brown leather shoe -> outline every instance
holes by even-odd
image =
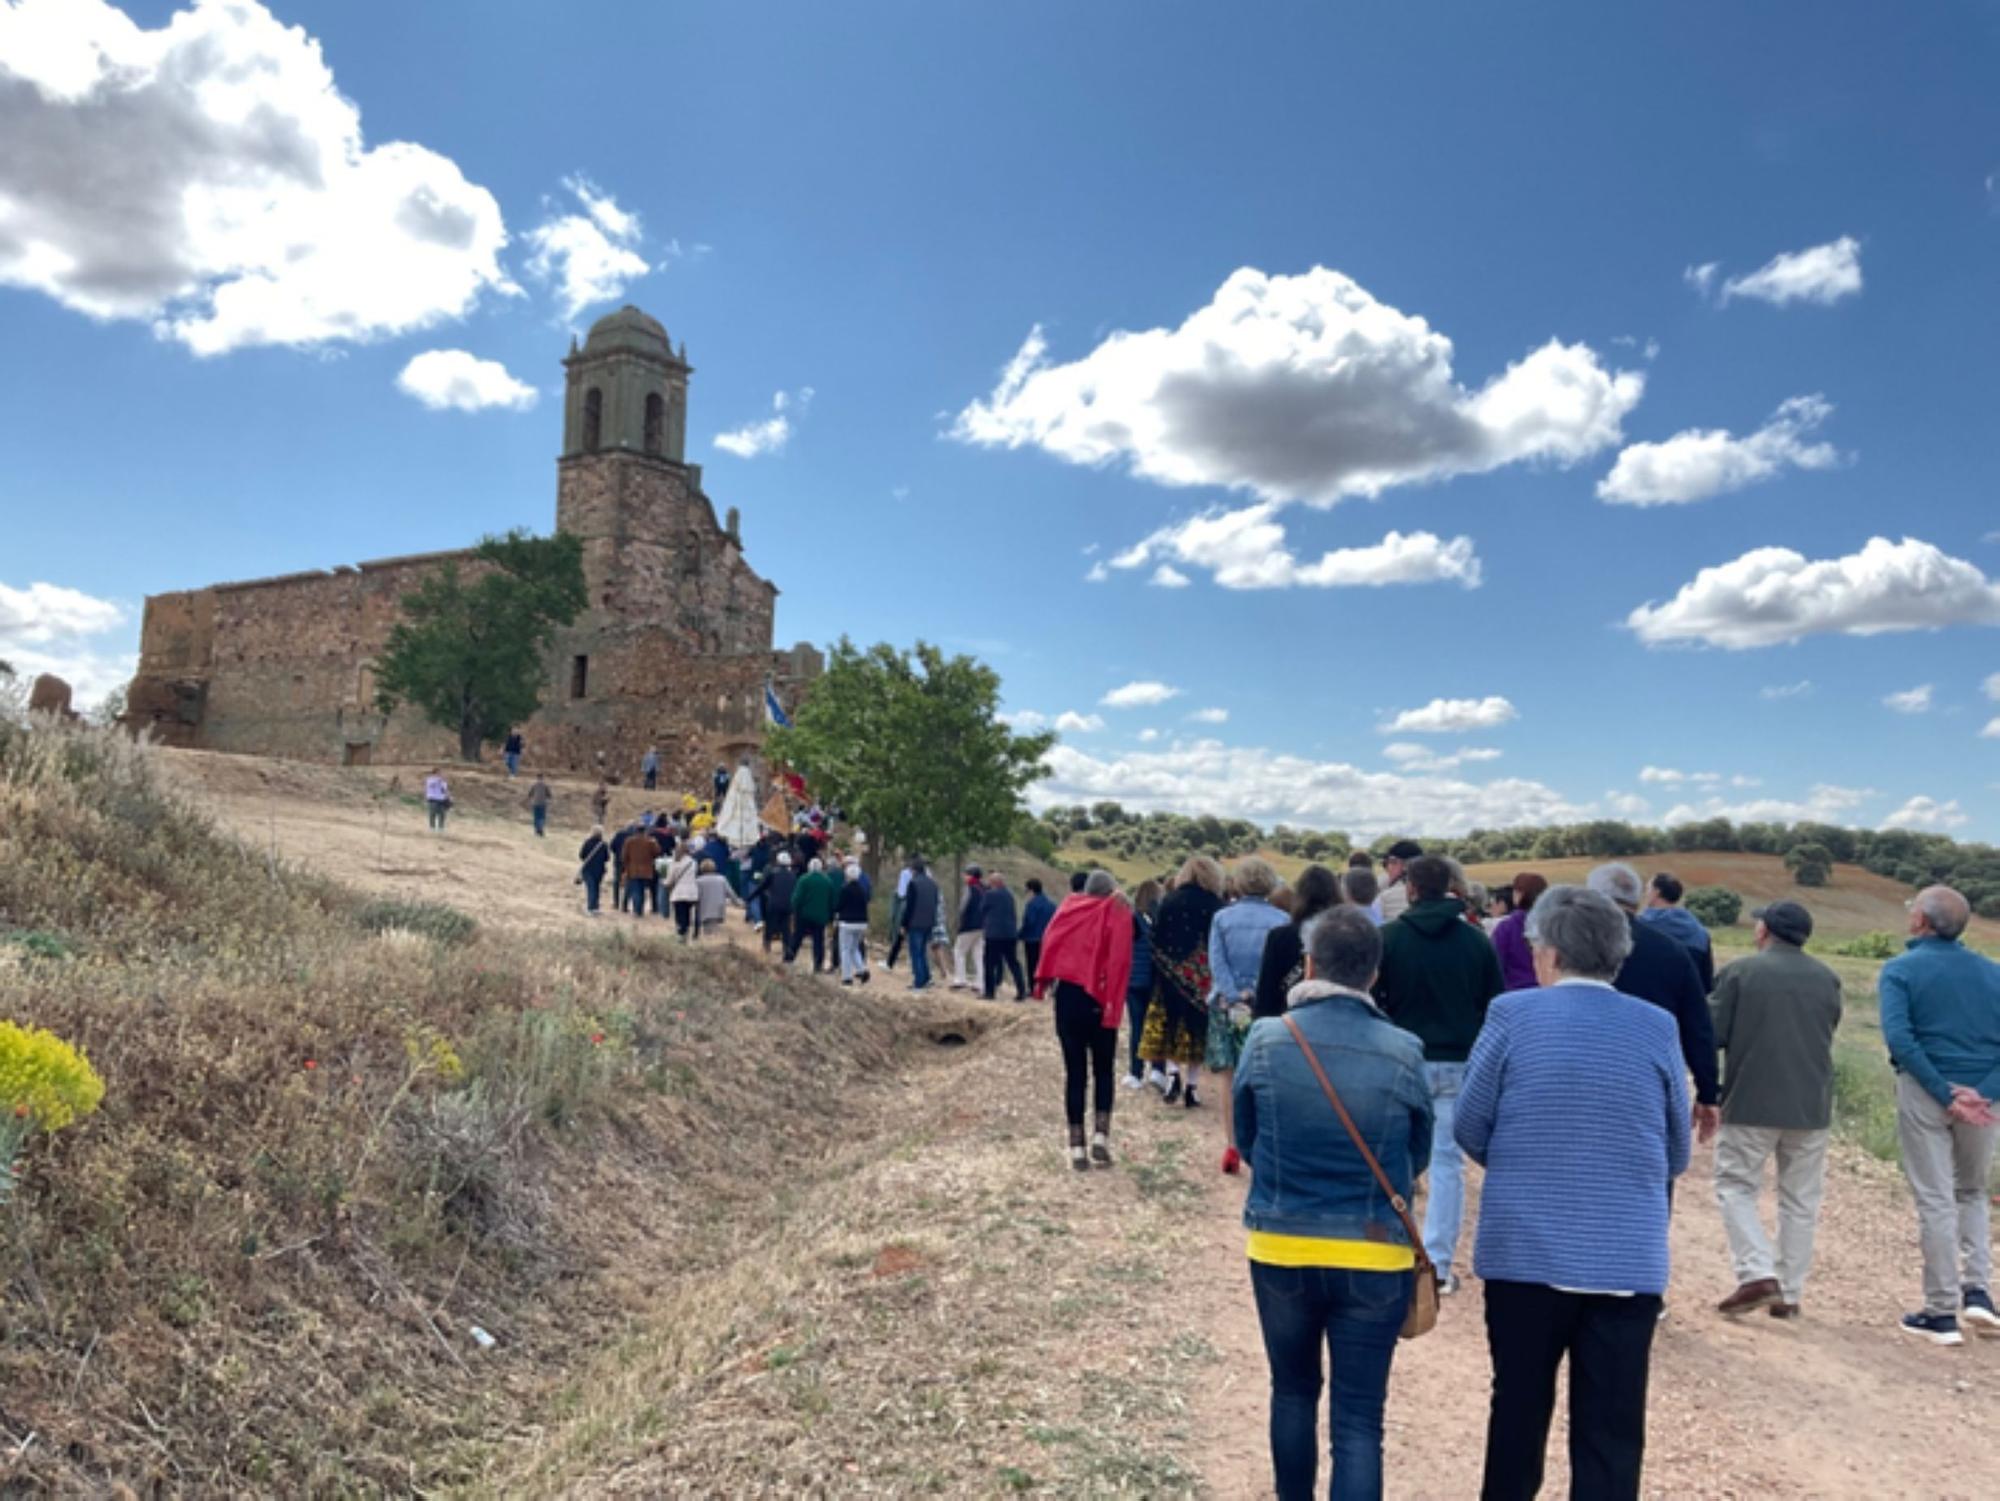
[[[1801,1318],[1801,1307],[1798,1303],[1778,1302],[1769,1306],[1767,1312],[1772,1318],[1791,1320]]]
[[[1781,1286],[1774,1278],[1764,1278],[1742,1284],[1730,1295],[1717,1304],[1717,1312],[1729,1317],[1737,1317],[1784,1302]]]

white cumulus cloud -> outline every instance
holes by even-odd
[[[1910,689],[1889,694],[1883,700],[1884,705],[1895,712],[1914,715],[1928,712],[1933,706],[1934,684],[1924,684]]]
[[[1162,563],[1155,570],[1150,580],[1153,585],[1166,588],[1181,588],[1188,587],[1191,581],[1187,575],[1168,564]]]
[[[1551,340],[1475,389],[1461,385],[1452,367],[1453,343],[1421,319],[1384,304],[1346,275],[1321,266],[1301,275],[1270,275],[1248,266],[1231,274],[1209,302],[1176,327],[1114,333],[1077,361],[1053,363],[1041,328],[1033,329],[989,396],[962,409],[951,435],[982,447],[1036,447],[1071,463],[1099,465],[1121,460],[1143,478],[1173,486],[1210,485],[1246,491],[1263,500],[1322,503],[1530,460],[1572,464],[1618,442],[1622,418],[1642,396],[1644,376],[1608,370],[1589,347]]]
[[[24,681],[49,672],[70,683],[79,707],[93,702],[131,679],[137,656],[104,639],[127,623],[127,612],[118,604],[71,588],[38,581],[19,589],[0,582],[0,656]]]
[[[809,407],[815,393],[813,387],[803,387],[794,395],[781,390],[773,395],[773,416],[718,434],[713,441],[716,447],[740,458],[749,459],[763,454],[781,451],[788,443],[793,431],[792,418],[794,414],[802,414]]]
[[[1747,297],[1780,306],[1796,302],[1826,305],[1861,292],[1863,284],[1859,241],[1848,235],[1836,240],[1799,251],[1780,253],[1756,271],[1727,279],[1721,285],[1720,302]]]
[[[1140,742],[1149,744],[1159,740],[1161,732],[1157,728],[1149,727],[1139,730],[1137,738]]]
[[[1500,696],[1489,696],[1482,699],[1452,699],[1438,698],[1421,707],[1401,711],[1379,727],[1381,733],[1461,733],[1498,726],[1518,718],[1518,712],[1508,699]]]
[[[2000,672],[1996,672],[1985,679],[1982,686],[1982,690],[1988,699],[2000,701]]]
[[[1815,562],[1783,546],[1758,548],[1728,563],[1703,569],[1666,604],[1643,604],[1628,615],[1626,624],[1648,645],[1697,642],[1734,650],[1774,645],[1816,634],[1866,635],[1968,624],[2000,624],[2000,590],[1973,564],[1947,555],[1933,545],[1910,537],[1895,543],[1879,537],[1870,539],[1857,554]]]
[[[1712,796],[1700,803],[1682,803],[1670,809],[1660,821],[1666,827],[1718,817],[1737,822],[1809,822],[1850,823],[1853,811],[1877,795],[1874,789],[1846,787],[1832,784],[1815,784],[1804,799],[1761,799],[1732,802]]]
[[[1791,684],[1768,685],[1760,689],[1759,696],[1768,701],[1774,701],[1807,696],[1813,692],[1813,683],[1809,680],[1801,680]]]
[[[1962,827],[1970,821],[1956,800],[1940,802],[1930,796],[1918,795],[1912,797],[1882,820],[1879,827],[1886,830],[1904,829],[1940,832]]]
[[[1470,537],[1460,536],[1446,541],[1427,531],[1408,534],[1392,531],[1375,545],[1328,550],[1311,561],[1301,561],[1291,550],[1275,503],[1263,502],[1247,507],[1214,510],[1162,528],[1109,560],[1113,569],[1131,569],[1160,557],[1210,571],[1216,583],[1231,589],[1307,587],[1372,587],[1396,584],[1452,582],[1474,589],[1481,583],[1481,566]]]
[[[479,358],[464,350],[444,349],[423,352],[410,359],[396,378],[397,387],[429,408],[474,411],[495,407],[524,411],[534,405],[538,395],[533,387],[513,377],[501,362]]]
[[[2000,717],[1996,717],[1987,723],[1980,732],[1979,738],[1994,739],[2000,739]]]
[[[1029,792],[1036,807],[1115,799],[1131,810],[1185,812],[1193,808],[1268,824],[1280,821],[1298,827],[1336,828],[1367,839],[1390,833],[1463,834],[1474,828],[1575,821],[1600,811],[1592,805],[1575,803],[1541,782],[1513,777],[1480,783],[1452,776],[1375,771],[1258,748],[1230,747],[1209,739],[1117,754],[1093,755],[1064,743],[1050,753],[1048,778]]]
[[[1061,733],[1088,733],[1100,731],[1105,727],[1105,721],[1101,716],[1094,714],[1085,714],[1074,711],[1064,711],[1054,719],[1054,728]]]
[[[302,28],[285,26],[254,0],[199,4],[148,30],[103,0],[24,0],[0,8],[0,283],[35,290],[96,319],[139,319],[204,356],[252,345],[306,345],[374,339],[466,315],[484,292],[513,292],[499,259],[507,238],[498,202],[446,157],[409,141],[365,145],[359,109],[339,91],[317,41]]]
[[[1833,412],[1833,406],[1818,394],[1787,399],[1760,429],[1739,438],[1722,429],[1687,429],[1661,442],[1636,442],[1621,451],[1610,473],[1598,484],[1596,494],[1608,502],[1643,506],[1688,503],[1739,490],[1772,478],[1787,468],[1821,470],[1838,466],[1843,456],[1832,444],[1805,440]]]
[[[1227,722],[1230,716],[1228,709],[1217,707],[1209,707],[1196,710],[1187,716],[1191,722],[1210,725],[1219,725]]]
[[[1155,680],[1137,680],[1118,687],[1105,694],[1100,701],[1101,706],[1116,708],[1127,708],[1153,706],[1164,703],[1182,694],[1183,690]]]
[[[628,285],[652,269],[639,249],[642,228],[638,216],[621,208],[612,196],[581,175],[565,178],[563,186],[578,202],[575,210],[551,213],[524,237],[532,251],[526,266],[531,275],[552,286],[564,318],[573,319],[586,307],[622,296]]]
[[[1440,772],[1499,759],[1503,752],[1493,748],[1469,747],[1447,754],[1428,745],[1412,742],[1391,742],[1383,747],[1383,755],[1396,764],[1399,770],[1407,772]]]

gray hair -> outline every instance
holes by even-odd
[[[1949,886],[1937,885],[1922,890],[1912,902],[1913,908],[1925,917],[1932,933],[1942,939],[1955,940],[1963,933],[1970,920],[1970,905],[1962,894]]]
[[[1333,906],[1308,923],[1302,937],[1311,962],[1314,978],[1355,990],[1366,990],[1372,983],[1380,967],[1383,946],[1380,930],[1364,910],[1356,906]]]
[[[1589,890],[1605,896],[1620,906],[1633,911],[1639,908],[1643,900],[1644,884],[1634,867],[1621,862],[1613,862],[1600,865],[1591,870],[1587,878]]]
[[[1528,912],[1525,931],[1532,946],[1552,950],[1561,973],[1576,978],[1609,981],[1616,976],[1633,947],[1629,919],[1623,910],[1603,891],[1561,884],[1547,889]],[[1599,867],[1600,871],[1622,869],[1629,873],[1629,867]]]
[[[1094,869],[1087,877],[1084,888],[1084,895],[1096,897],[1108,897],[1116,892],[1117,886],[1115,878],[1109,871],[1102,869]]]

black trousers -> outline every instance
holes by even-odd
[[[1042,943],[1041,939],[1021,940],[1025,956],[1025,970],[1029,989],[1033,988],[1036,980]]]
[[[1001,977],[1003,965],[1011,974],[1016,990],[1016,999],[1025,999],[1027,988],[1015,940],[996,940],[990,937],[985,940],[983,965],[984,975],[984,998],[993,999]]]
[[[1054,994],[1054,1019],[1065,1068],[1065,1106],[1067,1122],[1074,1127],[1083,1126],[1087,1073],[1094,1093],[1093,1108],[1098,1115],[1109,1116],[1115,1100],[1117,1032],[1104,1026],[1101,1006],[1081,987],[1067,981],[1059,981]]]
[[[1543,1482],[1546,1445],[1562,1360],[1569,1359],[1571,1495],[1579,1501],[1638,1501],[1643,1465],[1650,1352],[1662,1299],[1656,1295],[1615,1296],[1565,1292],[1544,1285],[1490,1280],[1484,1284],[1485,1312],[1493,1374],[1493,1387],[1481,1501],[1524,1501],[1537,1495]]]
[[[794,918],[793,931],[786,950],[786,962],[790,964],[809,940],[813,958],[813,973],[819,973],[824,966],[825,925]]]
[[[788,963],[792,956],[790,939],[791,917],[789,911],[774,913],[766,908],[761,938],[764,952],[768,953],[774,942],[778,942]]]

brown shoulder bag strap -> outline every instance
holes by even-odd
[[[1287,1014],[1281,1018],[1304,1054],[1321,1088],[1400,1219],[1410,1240],[1419,1267],[1430,1266],[1420,1231],[1411,1218],[1406,1200],[1394,1189],[1376,1157],[1365,1142],[1320,1062],[1292,1016]]]

